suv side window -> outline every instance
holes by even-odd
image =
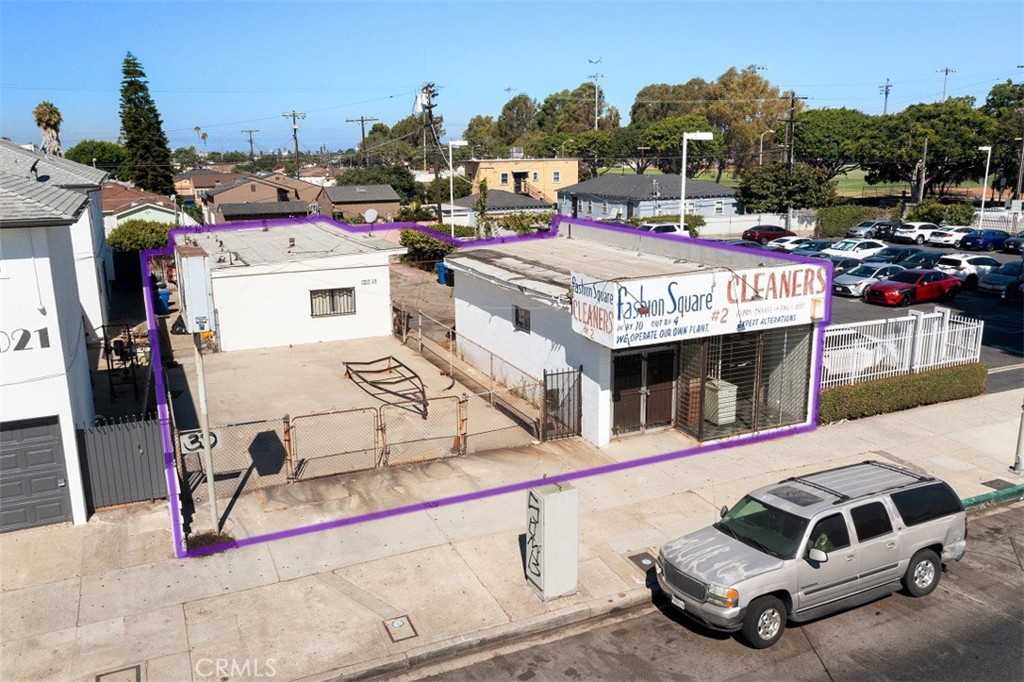
[[[883,504],[878,501],[852,508],[850,512],[858,541],[863,542],[892,532],[891,521]]]
[[[954,492],[947,484],[939,482],[926,486],[892,493],[891,498],[906,526],[914,526],[938,518],[963,511],[963,506]]]
[[[842,515],[837,513],[824,518],[817,522],[811,532],[809,549],[819,549],[826,553],[845,548],[850,546],[850,540],[846,522]]]

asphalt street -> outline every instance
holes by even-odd
[[[1020,655],[1024,624],[1024,502],[983,512],[971,512],[968,553],[962,561],[948,566],[936,591],[920,600],[898,593],[861,607],[812,622],[789,627],[778,645],[763,651],[754,650],[728,634],[715,633],[693,624],[657,598],[653,605],[588,624],[402,674],[392,680],[471,681],[511,680],[541,682],[549,680],[795,680],[1024,680],[1024,659]]]

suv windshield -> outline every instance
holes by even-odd
[[[794,559],[807,527],[808,520],[795,515],[770,506],[749,496],[745,496],[718,522],[713,525],[718,530],[772,556],[783,559]]]

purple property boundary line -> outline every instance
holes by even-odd
[[[819,413],[819,390],[812,391],[809,423],[646,457],[635,460],[610,464],[402,506],[250,537],[188,550],[184,543],[178,481],[174,461],[167,395],[150,278],[149,262],[152,257],[172,255],[175,236],[181,234],[283,226],[306,222],[331,224],[347,232],[372,234],[374,226],[353,226],[319,217],[250,221],[220,225],[177,228],[170,230],[167,247],[141,252],[144,295],[156,387],[158,415],[160,422],[175,555],[179,558],[199,557],[232,549],[449,506],[526,490],[539,485],[567,482],[641,467],[813,431],[817,428]],[[555,238],[562,222],[633,234],[633,229],[555,214],[547,233],[464,242],[416,223],[389,223],[378,231],[413,229],[451,244],[469,248],[477,248],[497,244]],[[816,332],[812,386],[820,386],[824,332],[831,320],[831,292],[825,298],[824,317]],[[830,280],[833,264],[828,260],[803,257],[781,252],[772,252],[772,256],[787,260],[825,266]],[[750,249],[704,240],[693,240],[718,249],[749,254]],[[667,234],[647,234],[648,237],[686,241],[690,239]]]

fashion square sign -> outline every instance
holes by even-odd
[[[610,348],[624,348],[710,336],[806,324],[823,317],[826,296],[829,290],[826,267],[806,264],[738,270],[718,270],[646,279],[611,281],[576,272],[571,273],[572,305],[572,327],[574,331]]]

